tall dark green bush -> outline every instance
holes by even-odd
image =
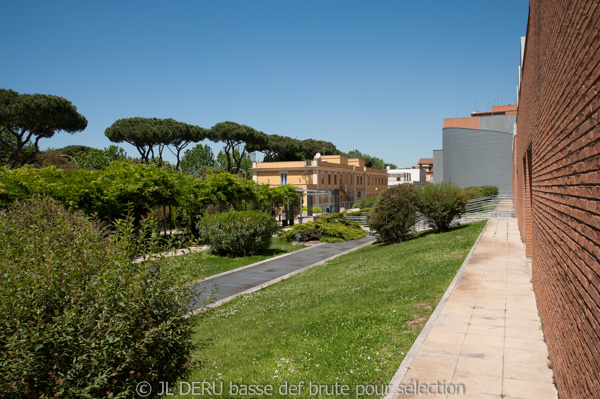
[[[144,380],[158,388],[158,381],[174,381],[186,377],[189,370],[193,346],[191,342],[192,322],[183,318],[191,299],[191,293],[178,278],[179,273],[161,273],[162,259],[134,263],[130,260],[145,245],[133,237],[133,220],[119,222],[114,235],[107,236],[105,228],[78,212],[66,210],[50,199],[38,198],[16,203],[0,213],[0,272],[3,277],[0,282],[0,396],[7,398],[66,398],[135,397],[135,386]]]
[[[462,190],[457,186],[450,183],[442,182],[444,183],[428,184],[421,191],[422,202],[421,203],[421,212],[430,219],[430,226],[439,231],[447,231],[454,218],[459,217],[465,210],[467,199]]]
[[[413,184],[400,184],[392,187],[381,193],[368,217],[368,225],[377,232],[382,241],[390,243],[397,243],[405,240],[407,234],[411,232],[418,219],[420,200],[420,194],[418,189]]]
[[[206,244],[210,245],[211,252],[223,256],[236,257],[250,255],[260,254],[267,250],[270,246],[273,233],[277,230],[277,223],[273,216],[263,212],[249,211],[233,211],[205,216],[199,224],[200,235]]]

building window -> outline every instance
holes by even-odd
[[[331,185],[331,175],[332,174],[328,173],[328,185]]]
[[[408,182],[412,181],[412,178],[411,173],[401,173],[396,177],[396,181],[404,182]]]
[[[321,172],[321,185],[324,185],[324,172]]]
[[[337,185],[337,174],[334,174],[334,185]]]
[[[281,173],[281,185],[283,185],[287,184],[287,173]]]

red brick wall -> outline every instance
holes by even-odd
[[[523,240],[527,245],[527,254],[532,257],[533,282],[558,389],[561,398],[587,398],[600,397],[600,126],[600,0],[531,0],[522,77],[514,154],[514,192],[517,198],[516,211]]]

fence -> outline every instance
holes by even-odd
[[[514,202],[514,197],[505,195],[499,195],[495,196],[491,196],[474,199],[468,201],[465,211],[460,218],[454,220],[452,224],[463,224],[483,220],[487,220],[493,218],[515,217]],[[362,212],[360,216],[346,216],[346,220],[355,222],[359,222],[362,226],[367,227],[367,212]],[[415,231],[422,231],[430,228],[430,220],[422,215],[415,226]],[[323,213],[327,213],[325,208]],[[304,220],[313,220],[311,218]],[[322,213],[317,213],[316,216]],[[306,218],[306,211],[304,215]]]
[[[460,218],[454,220],[452,225],[462,224],[494,218],[498,218],[515,217],[514,202],[514,197],[506,195],[497,195],[473,199],[468,201],[465,211]],[[428,229],[431,221],[425,217],[421,217],[415,227],[416,231],[420,231]]]

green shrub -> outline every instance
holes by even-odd
[[[270,247],[272,235],[277,229],[277,222],[273,217],[267,213],[252,211],[233,211],[229,212],[221,213],[205,216],[198,225],[202,237],[206,244],[210,245],[211,252],[223,256],[236,257],[250,255],[261,254]]]
[[[105,228],[78,212],[65,210],[53,200],[38,198],[16,203],[0,213],[0,259],[2,278],[0,282],[0,391],[3,398],[39,398],[62,397],[69,398],[134,397],[136,384],[144,380],[158,388],[158,381],[175,381],[188,375],[193,347],[191,343],[192,322],[183,318],[191,299],[191,293],[177,277],[180,273],[161,273],[163,260],[158,258],[138,263],[131,263],[132,256],[141,251],[144,244],[133,238],[133,223],[131,219],[117,223],[115,235],[108,237]]]
[[[499,190],[497,186],[487,185],[479,187],[483,192],[483,196],[492,196],[499,195]]]
[[[463,190],[468,200],[480,198],[490,196],[494,196],[499,194],[498,187],[489,185],[484,186],[476,187],[468,187]]]
[[[468,200],[476,199],[484,197],[484,192],[481,187],[468,187],[463,189],[463,191]]]
[[[421,203],[421,212],[430,219],[430,226],[439,231],[447,231],[451,223],[455,217],[459,217],[465,210],[467,199],[462,190],[457,186],[450,183],[442,182],[444,183],[428,184],[421,191],[422,202]]]
[[[365,208],[372,208],[374,204],[377,199],[378,195],[374,195],[362,199],[354,203],[353,208],[360,208],[361,210]]]
[[[322,208],[320,207],[312,207],[312,212],[315,213],[322,213]],[[307,211],[307,206],[303,206],[302,209],[303,212]]]
[[[290,241],[296,240],[296,234],[300,233],[302,241],[319,240],[323,242],[335,242],[352,240],[361,238],[367,235],[367,232],[357,223],[345,221],[345,213],[336,213],[320,217],[315,221],[302,224],[296,225],[291,229],[283,233],[281,237],[285,240]]]
[[[394,243],[404,241],[407,234],[411,232],[418,219],[418,215],[420,202],[420,192],[413,184],[401,184],[389,188],[380,195],[368,217],[368,225],[377,232],[383,242]]]

